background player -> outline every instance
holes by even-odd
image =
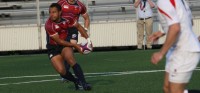
[[[51,59],[51,62],[56,71],[61,75],[61,77],[65,78],[75,83],[76,90],[77,89],[79,89],[78,85],[82,85],[85,90],[90,90],[91,88],[91,86],[90,85],[86,83],[81,67],[76,62],[73,55],[73,51],[72,47],[73,47],[79,51],[81,54],[83,49],[83,48],[76,44],[70,43],[65,41],[65,40],[67,37],[67,27],[76,26],[83,29],[78,30],[82,33],[83,37],[88,38],[88,36],[83,27],[80,27],[80,24],[70,18],[64,18],[66,19],[61,18],[61,7],[59,4],[55,3],[54,3],[50,6],[49,11],[50,17],[47,21],[45,25],[45,28],[47,32],[47,46],[49,58]],[[66,70],[63,63],[64,60],[67,60],[68,64],[73,68],[75,74],[78,78],[79,79],[74,78],[74,76],[68,71],[66,71]],[[90,40],[89,42],[91,42]]]
[[[71,17],[74,19],[72,20],[77,20],[78,22],[80,15],[83,17],[84,21],[84,27],[87,33],[88,28],[89,30],[90,21],[89,16],[87,12],[87,10],[84,4],[77,0],[60,0],[57,2],[62,8],[62,17]],[[69,27],[68,30],[68,35],[66,40],[69,42],[76,44],[78,41],[78,31],[77,27]],[[70,69],[70,65],[68,64],[66,63],[68,62],[64,62],[66,70],[69,70]],[[63,78],[62,79],[61,78],[62,82],[68,81],[67,80]]]
[[[90,23],[89,14],[88,16],[87,10],[84,4],[82,3],[78,0],[59,0],[57,3],[61,5],[62,9],[62,16],[69,16],[73,17],[73,19],[78,21],[81,14],[82,18],[83,16],[84,22],[84,27],[86,31],[89,29]],[[70,27],[72,28],[68,28],[69,32],[68,36],[71,37],[67,40],[70,41],[72,43],[77,43],[78,39],[78,29],[75,27]]]

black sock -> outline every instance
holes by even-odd
[[[73,67],[72,67],[76,76],[81,82],[86,83],[83,73],[83,72],[79,64],[76,63]]]
[[[67,71],[65,75],[60,75],[61,77],[66,79],[75,83],[77,81],[75,77],[73,76],[71,72],[68,71],[68,73]]]
[[[200,90],[188,90],[188,93],[200,93]]]
[[[64,61],[64,65],[67,72],[70,70],[70,65],[66,62],[68,61]]]

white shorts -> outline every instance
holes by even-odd
[[[200,52],[194,52],[182,51],[178,51],[174,50],[176,51],[169,51],[166,57],[167,57],[166,64],[165,71],[169,73],[169,81],[175,83],[187,83],[189,82],[193,72],[197,66],[199,62],[200,58]]]

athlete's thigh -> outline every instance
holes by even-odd
[[[71,66],[73,66],[76,62],[74,57],[73,50],[71,47],[65,47],[62,51],[62,53],[61,53],[65,60],[67,60],[67,63]]]
[[[65,72],[65,68],[63,62],[64,61],[62,56],[61,55],[57,55],[51,58],[51,62],[53,66],[58,73],[65,73],[64,70]]]

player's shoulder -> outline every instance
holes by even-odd
[[[78,5],[86,7],[85,6],[81,1],[80,1],[78,0],[76,1]]]
[[[45,26],[46,30],[51,29],[54,23],[49,19],[48,18],[45,24]]]
[[[61,5],[66,1],[64,0],[58,0],[57,4],[58,3],[60,5]]]
[[[157,2],[157,6],[160,7],[170,7],[170,0],[158,0]]]
[[[158,10],[160,10],[160,9],[166,12],[169,11],[176,9],[176,0],[158,0],[157,3]]]

